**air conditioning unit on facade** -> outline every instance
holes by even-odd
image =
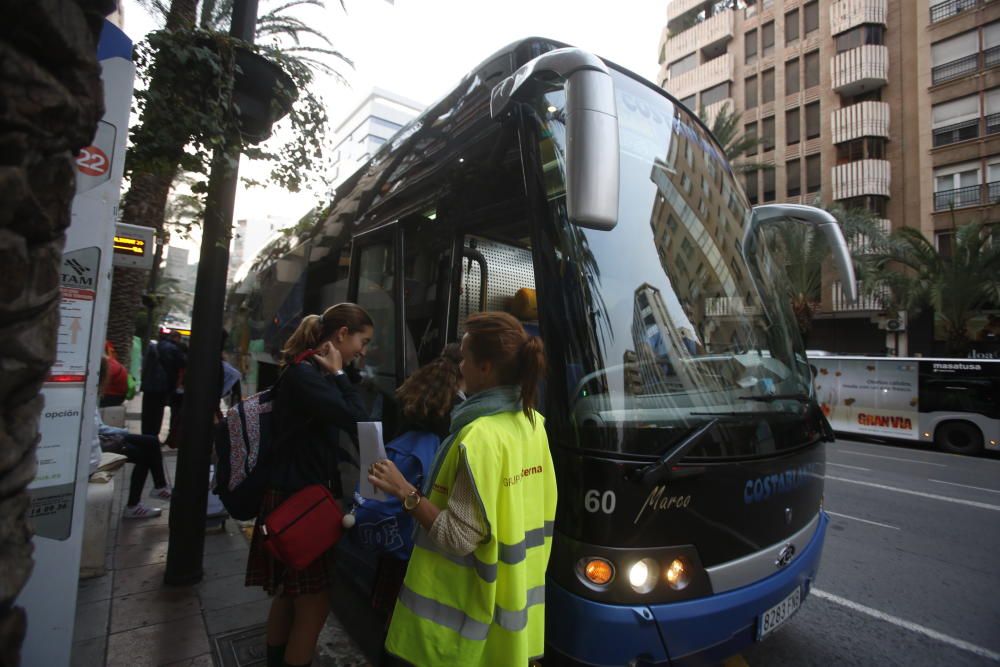
[[[885,330],[891,332],[902,332],[906,330],[907,326],[907,312],[900,312],[894,317],[890,317],[884,314],[880,314],[872,318],[873,323],[877,325],[879,329]]]

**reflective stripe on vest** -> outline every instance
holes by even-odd
[[[429,536],[426,531],[418,531],[416,543],[420,547],[436,553],[457,565],[475,570],[479,577],[488,583],[492,583],[497,579],[498,564],[489,564],[478,559],[474,553],[463,556],[459,556],[449,553],[438,547]],[[516,565],[527,558],[527,549],[545,545],[545,538],[552,538],[554,530],[554,521],[545,521],[544,527],[530,530],[525,533],[525,539],[514,545],[499,543],[499,561],[509,565]]]
[[[472,618],[460,610],[414,592],[403,584],[398,600],[415,614],[421,617],[459,633],[465,639],[480,641],[485,640],[489,631],[489,625]],[[530,607],[545,603],[545,585],[527,590],[527,605],[519,610],[511,611],[495,606],[492,622],[510,632],[519,632],[526,627],[528,620],[528,611]]]

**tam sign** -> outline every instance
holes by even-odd
[[[113,266],[148,270],[152,268],[154,260],[154,236],[155,232],[153,228],[119,223],[116,227],[113,248]]]

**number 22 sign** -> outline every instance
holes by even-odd
[[[84,174],[90,176],[102,176],[107,172],[110,166],[110,162],[105,152],[96,146],[91,145],[82,149],[76,158],[77,169]]]

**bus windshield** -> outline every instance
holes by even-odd
[[[813,398],[811,376],[795,320],[781,283],[779,267],[757,239],[743,240],[753,212],[722,151],[687,110],[639,82],[613,70],[619,119],[620,183],[618,225],[611,231],[588,230],[568,223],[565,207],[565,95],[560,89],[542,94],[533,108],[541,187],[546,193],[550,223],[544,227],[539,263],[548,290],[540,315],[558,336],[544,340],[560,382],[565,377],[565,393],[548,397],[549,410],[565,415],[581,446],[644,455],[658,454],[708,420],[716,419],[722,427],[740,426],[746,442],[717,447],[717,455],[753,456],[803,444],[802,438],[776,437],[779,429],[801,421]],[[694,457],[714,455],[707,444]],[[551,400],[568,402],[556,407]]]

